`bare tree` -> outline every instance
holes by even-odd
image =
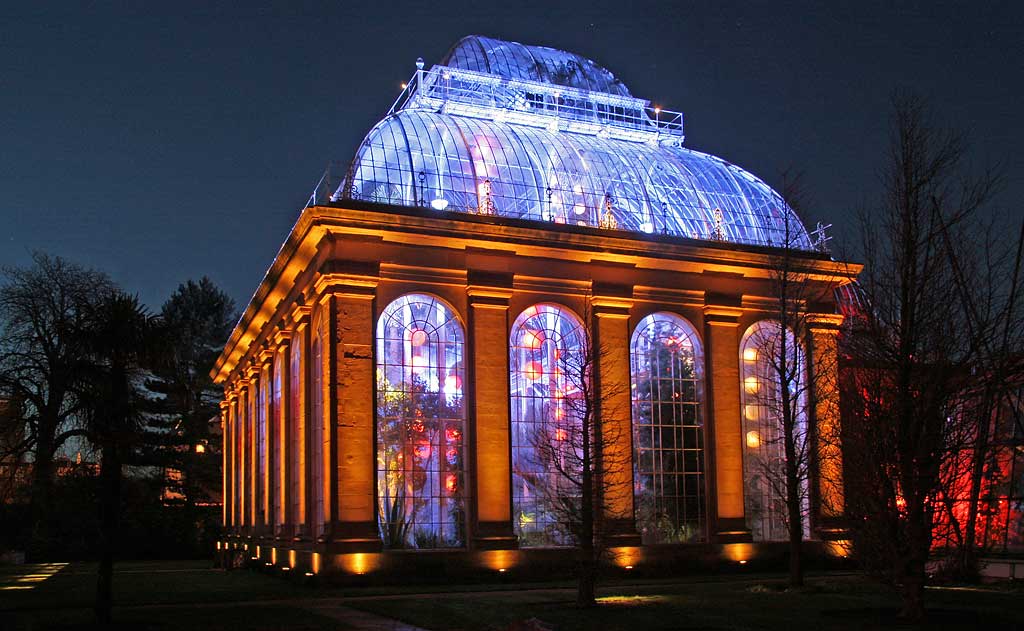
[[[901,92],[894,96],[889,150],[882,168],[883,197],[875,211],[861,214],[862,247],[867,266],[861,281],[867,307],[843,342],[858,366],[847,378],[847,393],[856,396],[845,418],[848,494],[855,547],[864,566],[893,583],[902,598],[901,617],[916,620],[924,615],[923,597],[937,498],[941,488],[943,466],[955,450],[958,437],[955,415],[965,407],[965,378],[992,349],[980,331],[991,329],[968,304],[964,291],[971,290],[958,268],[976,244],[979,211],[991,200],[1001,178],[991,171],[972,176],[966,163],[968,147],[963,135],[937,125],[922,98]],[[1007,305],[996,300],[991,303],[992,313],[1001,312]]]
[[[599,367],[613,351],[598,343],[589,327],[584,326],[579,330],[578,346],[558,351],[555,370],[550,372],[552,405],[546,407],[546,417],[536,424],[528,442],[532,452],[524,459],[529,471],[520,469],[518,473],[530,485],[551,528],[551,535],[557,542],[576,546],[577,606],[590,608],[596,604],[595,589],[601,563],[615,528],[607,516],[611,514],[622,475],[631,466],[630,454],[607,446],[629,444],[628,438],[620,435],[630,411],[614,404],[626,392],[624,384],[600,383]],[[547,389],[548,384],[538,383],[535,387]]]
[[[770,531],[782,527],[789,541],[789,579],[792,586],[803,585],[803,542],[809,534],[812,498],[812,464],[818,464],[819,477],[834,469],[820,464],[830,457],[830,451],[819,449],[821,445],[837,444],[838,436],[823,435],[833,428],[813,426],[815,397],[818,392],[834,390],[835,384],[821,382],[835,375],[836,358],[829,354],[817,354],[817,365],[810,361],[811,326],[816,315],[809,310],[820,304],[832,304],[833,291],[843,281],[839,278],[823,279],[813,271],[813,263],[823,255],[825,242],[824,227],[809,236],[798,217],[807,197],[799,176],[784,172],[781,202],[792,212],[785,212],[780,234],[773,235],[776,246],[769,257],[771,305],[769,322],[761,322],[744,343],[744,363],[754,374],[750,382],[744,384],[744,409],[747,475],[755,482],[747,500],[747,510],[757,529]],[[760,532],[761,537],[771,538],[772,532]],[[816,505],[829,498],[814,497]]]
[[[21,426],[15,433],[22,439],[11,447],[12,455],[29,454],[32,461],[31,486],[32,540],[29,553],[45,555],[47,517],[50,513],[49,502],[53,496],[54,458],[67,441],[85,434],[84,429],[76,423],[81,404],[74,395],[84,362],[86,338],[81,334],[88,310],[100,294],[112,287],[111,280],[102,273],[77,266],[60,258],[34,253],[32,268],[8,268],[3,271],[4,283],[0,290],[0,322],[4,328],[0,340],[0,392],[20,402],[20,416],[4,416],[3,422]]]

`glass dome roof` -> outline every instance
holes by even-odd
[[[357,199],[397,205],[427,207],[439,212],[467,212],[549,222],[751,244],[815,249],[805,227],[777,193],[755,176],[721,159],[683,147],[682,115],[649,107],[649,102],[635,98],[610,72],[576,54],[471,35],[455,45],[440,65],[418,71],[389,114],[368,133],[333,199]]]

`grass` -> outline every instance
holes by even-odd
[[[572,590],[529,591],[503,594],[454,594],[428,601],[412,598],[351,602],[351,606],[437,631],[506,629],[514,623],[537,618],[545,627],[566,631],[597,629],[632,631],[670,629],[777,629],[812,628],[848,630],[899,628],[914,628],[896,623],[898,602],[886,589],[853,577],[843,579],[815,579],[803,590],[787,591],[782,584],[733,580],[651,585],[630,588],[608,587],[601,590],[598,606],[593,609],[575,609]],[[1021,628],[1024,624],[1024,593],[1006,590],[961,591],[929,590],[929,619],[920,627],[926,629]]]
[[[598,608],[583,611],[573,606],[574,592],[566,583],[450,586],[443,584],[361,588],[313,587],[258,572],[213,570],[208,562],[128,562],[117,564],[115,578],[116,628],[161,631],[175,629],[246,631],[344,629],[345,625],[329,612],[353,607],[436,631],[460,629],[492,631],[534,618],[559,631],[602,629],[634,631],[668,629],[786,629],[810,627],[846,630],[902,628],[895,624],[896,600],[886,589],[853,576],[815,576],[803,590],[786,590],[778,578],[768,576],[692,577],[670,581],[636,581],[603,586]],[[0,629],[14,631],[78,631],[93,628],[91,607],[95,580],[95,565],[73,564],[61,567],[0,566]],[[930,615],[926,629],[1024,628],[1024,594],[1018,586],[994,588],[929,589]]]

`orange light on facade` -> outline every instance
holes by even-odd
[[[722,551],[723,556],[727,559],[741,564],[745,564],[755,556],[755,549],[753,544],[749,543],[733,543],[724,545]]]
[[[518,554],[519,550],[494,550],[490,551],[481,551],[479,557],[482,565],[491,570],[503,573],[509,569],[515,567],[518,563],[519,558]]]
[[[374,571],[379,567],[381,555],[376,553],[353,553],[339,555],[337,562],[344,571],[350,574],[363,575]]]
[[[627,570],[632,570],[642,559],[643,552],[641,547],[618,547],[610,550],[612,562],[619,568]]]
[[[756,449],[760,447],[761,443],[760,434],[756,431],[748,431],[745,438],[746,446],[751,449]]]

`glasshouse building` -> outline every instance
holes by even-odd
[[[808,231],[780,195],[755,176],[729,162],[685,147],[683,117],[634,96],[609,70],[573,53],[470,35],[457,43],[439,64],[426,69],[422,61],[392,109],[371,129],[342,177],[324,176],[245,310],[212,374],[224,388],[224,537],[219,546],[271,565],[308,573],[373,574],[434,562],[469,571],[522,571],[541,559],[556,560],[579,541],[582,487],[594,489],[592,506],[603,542],[623,568],[699,551],[731,562],[746,562],[788,537],[790,485],[797,485],[804,535],[829,550],[843,535],[842,467],[838,437],[835,289],[851,282],[860,267],[831,259],[822,229]],[[786,476],[785,417],[793,421],[797,477]]]

